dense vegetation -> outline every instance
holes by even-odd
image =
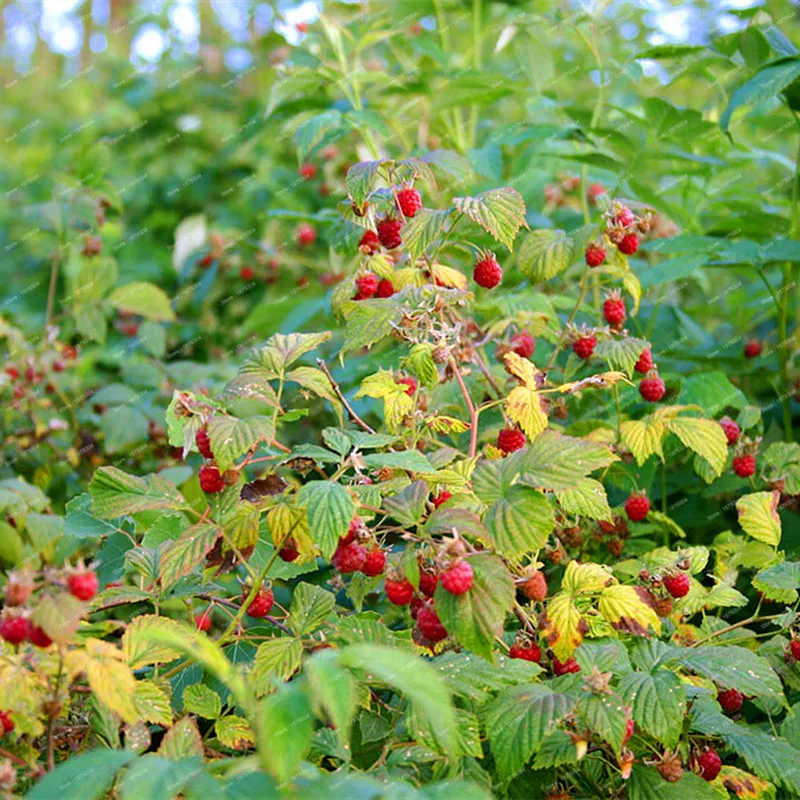
[[[34,798],[550,798],[788,798],[800,796],[800,444],[799,194],[800,54],[780,13],[738,11],[738,26],[701,44],[647,45],[652,20],[633,4],[563,13],[499,3],[435,1],[374,9],[330,2],[292,46],[276,31],[250,36],[251,66],[233,74],[224,64],[224,34],[212,26],[197,58],[165,56],[153,71],[132,68],[123,25],[106,52],[63,72],[56,57],[5,78],[1,214],[6,287],[0,322],[4,358],[0,498],[0,792]]]

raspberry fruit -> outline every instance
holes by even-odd
[[[290,563],[296,560],[299,556],[299,551],[296,545],[296,543],[290,540],[290,541],[284,544],[278,554],[281,559],[285,562]]]
[[[657,376],[646,377],[641,380],[639,384],[639,392],[642,398],[649,402],[657,402],[661,400],[665,393],[665,385],[663,380]]]
[[[516,428],[507,428],[500,431],[497,438],[497,447],[506,455],[525,447],[527,441],[524,433]]]
[[[405,392],[408,396],[412,396],[415,394],[417,387],[417,382],[415,378],[411,376],[407,376],[396,379],[396,383],[401,384],[407,387]]]
[[[195,441],[199,451],[202,456],[208,459],[213,459],[213,453],[211,449],[210,440],[207,430],[203,428],[197,431],[195,438]]]
[[[448,491],[444,490],[432,498],[432,503],[437,510],[438,508],[452,498],[452,494]]]
[[[710,749],[697,756],[694,758],[694,765],[702,778],[708,782],[713,781],[718,775],[721,769],[722,763],[721,758],[715,750]]]
[[[20,615],[5,615],[0,623],[0,638],[14,645],[17,645],[23,642],[28,638],[30,631],[30,623],[27,617]]]
[[[361,568],[361,572],[367,576],[374,577],[381,574],[384,570],[386,562],[386,556],[383,550],[376,547],[368,552]]]
[[[347,534],[339,539],[338,546],[341,547],[350,544],[355,541],[358,534],[362,526],[362,519],[356,514],[352,519],[349,525]]]
[[[663,580],[663,584],[670,595],[674,598],[681,598],[688,594],[690,587],[690,583],[689,576],[684,572],[679,572],[672,575],[665,576]]]
[[[57,373],[61,373],[65,370],[66,366],[65,362],[59,359],[55,359],[52,364],[52,370]]]
[[[314,164],[306,162],[301,165],[299,169],[299,173],[303,178],[308,180],[316,177],[317,173],[317,168]]]
[[[635,725],[632,717],[628,716],[626,726],[626,731],[622,742],[623,746],[626,744],[631,737],[634,731]]]
[[[650,508],[650,503],[648,498],[641,494],[633,494],[626,499],[624,506],[626,514],[630,520],[636,522],[641,521],[646,518]]]
[[[513,352],[523,358],[529,358],[533,356],[536,343],[534,338],[528,331],[523,331],[513,336],[510,343]]]
[[[253,279],[255,273],[254,269],[250,266],[243,266],[240,270],[240,278],[245,281],[249,281]]]
[[[420,574],[419,589],[425,596],[429,597],[433,596],[437,586],[439,578],[438,573],[426,571],[421,571]]]
[[[448,634],[441,622],[436,612],[429,604],[425,604],[418,609],[416,622],[420,633],[427,639],[433,642],[437,642],[447,638]]]
[[[417,212],[422,207],[422,203],[420,194],[416,189],[410,188],[404,188],[397,195],[397,204],[403,215],[408,218],[413,218]]]
[[[33,574],[24,570],[20,571],[15,570],[9,573],[4,592],[4,600],[6,606],[22,606],[27,602],[34,588]]]
[[[596,204],[597,198],[601,195],[606,193],[606,189],[603,185],[596,183],[591,183],[588,188],[587,195],[590,203]]]
[[[756,340],[751,340],[746,343],[744,349],[744,354],[747,358],[751,359],[756,357],[760,355],[762,351],[762,346],[760,342]]]
[[[618,296],[611,296],[604,301],[603,311],[604,317],[607,323],[613,327],[617,327],[622,325],[626,318],[625,302]]]
[[[623,207],[615,214],[615,224],[623,228],[630,227],[635,221],[635,217],[632,211],[628,207]]]
[[[403,224],[400,219],[387,218],[377,223],[377,233],[380,243],[387,249],[391,250],[400,246],[402,242],[401,231]]]
[[[52,639],[48,636],[42,628],[32,625],[27,639],[35,646],[42,649],[49,647],[52,643]]]
[[[576,339],[572,346],[573,352],[580,358],[584,360],[590,358],[597,344],[597,339],[591,335],[583,335]]]
[[[473,278],[478,285],[487,289],[491,289],[498,285],[502,279],[503,273],[502,269],[493,254],[489,254],[476,263],[473,274]]]
[[[789,645],[787,649],[787,654],[789,658],[795,661],[800,661],[800,640],[796,639],[790,641]]]
[[[524,595],[530,600],[540,602],[544,600],[547,594],[547,583],[544,575],[540,570],[535,570],[528,579],[523,586],[522,590]]]
[[[97,593],[99,586],[99,582],[96,573],[91,570],[84,569],[75,571],[67,578],[67,584],[70,594],[74,597],[80,600],[85,601],[91,600]]]
[[[740,429],[738,424],[729,417],[725,416],[718,421],[726,436],[728,445],[733,445],[738,441],[740,434]]]
[[[560,676],[571,673],[579,673],[580,668],[577,662],[574,658],[568,658],[566,661],[562,662],[557,658],[553,658],[553,671],[556,676]]]
[[[632,255],[636,253],[639,246],[638,236],[635,234],[626,234],[619,243],[618,246],[619,251],[626,255]]]
[[[206,464],[200,468],[198,475],[201,487],[204,492],[211,494],[220,492],[224,489],[225,485],[224,479],[217,466],[210,464]]]
[[[212,627],[212,622],[208,611],[194,615],[194,620],[196,629],[207,633]]]
[[[380,298],[387,298],[393,296],[396,291],[391,281],[387,279],[382,279],[378,285],[375,293],[375,297]]]
[[[392,604],[400,606],[408,605],[414,594],[414,587],[407,579],[395,580],[389,580],[387,579],[385,583],[385,589],[387,597]]]
[[[381,245],[381,243],[377,233],[371,230],[366,230],[360,239],[358,247],[361,252],[367,255],[372,255],[378,251]]]
[[[366,548],[355,542],[343,546],[340,544],[337,548],[332,557],[331,562],[334,568],[342,574],[347,574],[356,572],[362,569],[367,557],[367,553]]]
[[[585,254],[585,260],[587,265],[592,268],[599,266],[606,260],[606,252],[604,248],[595,244],[590,244],[587,248]]]
[[[268,615],[274,603],[274,597],[272,589],[261,588],[257,594],[247,607],[246,612],[247,615],[254,618],[263,618]]]
[[[533,643],[526,646],[518,645],[513,645],[509,651],[509,657],[513,659],[520,659],[536,663],[539,663],[541,658],[541,649],[537,644]]]
[[[756,460],[754,456],[745,454],[747,455],[741,455],[734,458],[732,464],[735,474],[742,478],[746,478],[751,476],[755,473],[756,467]]]
[[[378,277],[373,273],[367,273],[357,277],[355,283],[357,291],[354,296],[354,300],[359,301],[372,297],[378,289],[379,281]]]
[[[448,569],[442,572],[440,576],[440,581],[443,588],[450,593],[458,596],[464,594],[470,590],[473,584],[473,570],[470,564],[466,561],[458,561]]]
[[[664,618],[668,617],[673,611],[674,605],[671,597],[665,598],[656,598],[654,605],[654,609],[659,617]]]
[[[298,244],[302,247],[310,245],[314,243],[316,239],[316,231],[314,227],[308,224],[304,224],[298,227],[297,236]]]
[[[731,714],[738,712],[742,706],[744,698],[743,694],[737,690],[732,688],[718,693],[718,701],[725,712]]]
[[[14,380],[18,379],[20,375],[19,370],[14,366],[9,366],[5,368],[6,374]]]
[[[15,727],[14,723],[11,719],[10,714],[12,712],[6,712],[0,711],[0,735],[6,735],[12,732]]]

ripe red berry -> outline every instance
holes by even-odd
[[[632,211],[628,207],[623,207],[615,214],[615,224],[621,227],[626,228],[633,224],[635,220],[635,217]]]
[[[726,437],[728,445],[733,445],[738,441],[740,434],[740,429],[738,424],[729,417],[725,416],[718,421]]]
[[[404,216],[408,218],[413,218],[417,212],[422,207],[422,203],[420,194],[416,189],[410,188],[406,188],[397,193],[397,203]]]
[[[435,508],[439,509],[438,508],[449,500],[453,496],[448,490],[444,490],[432,498],[432,502]]]
[[[195,625],[197,629],[204,632],[208,632],[212,628],[212,623],[209,612],[205,611],[206,612],[199,613],[194,616]]]
[[[285,562],[289,563],[295,561],[299,556],[299,551],[296,545],[293,541],[288,541],[279,551],[278,556]]]
[[[762,344],[757,340],[750,340],[746,342],[744,349],[744,355],[748,358],[752,359],[760,355],[762,351]]]
[[[530,576],[523,586],[522,591],[529,600],[540,602],[544,600],[547,594],[547,585],[545,575],[540,571],[536,570]]]
[[[424,637],[433,642],[437,642],[447,638],[448,633],[442,624],[436,612],[429,604],[425,604],[418,609],[416,622],[419,630]]]
[[[373,273],[366,273],[357,277],[355,282],[357,291],[353,299],[359,301],[372,297],[377,292],[379,281],[378,276]]]
[[[630,233],[632,234],[626,234],[618,244],[618,248],[624,255],[632,255],[637,252],[639,245],[638,235]]]
[[[645,519],[650,509],[650,503],[648,498],[640,494],[636,494],[628,497],[625,502],[624,506],[626,514],[631,521],[637,522]]]
[[[719,692],[717,697],[718,701],[725,712],[731,714],[738,712],[741,708],[744,698],[742,693],[735,689],[731,688],[724,691]]]
[[[87,601],[92,599],[97,593],[99,586],[99,582],[96,574],[93,570],[83,569],[71,573],[67,579],[67,585],[71,595],[82,601]]]
[[[72,345],[66,345],[63,350],[63,354],[66,359],[72,360],[76,359],[78,354],[78,350],[76,346]]]
[[[498,285],[502,279],[503,273],[502,269],[493,254],[489,254],[477,262],[474,268],[473,277],[476,283],[480,286],[487,289],[491,289]]]
[[[419,609],[425,604],[425,600],[417,596],[413,596],[410,602],[410,614],[412,619],[416,620]]]
[[[4,736],[12,732],[15,727],[14,723],[10,716],[10,712],[0,711],[0,736]]]
[[[368,576],[373,577],[381,574],[385,568],[386,560],[386,556],[384,551],[377,547],[368,552],[361,568],[362,573]]]
[[[606,260],[606,252],[604,248],[595,244],[589,244],[585,253],[585,260],[587,265],[592,268],[599,266]]]
[[[14,380],[18,379],[20,374],[18,369],[14,366],[9,366],[5,368],[6,374]]]
[[[274,597],[272,589],[261,588],[257,594],[247,607],[246,612],[247,615],[254,618],[263,618],[268,615],[274,603]]]
[[[20,644],[28,638],[30,630],[30,623],[27,617],[20,615],[5,615],[0,623],[0,637],[11,644],[16,645]]]
[[[721,759],[715,750],[710,749],[695,757],[694,762],[696,768],[702,778],[708,782],[713,781],[718,775],[721,769],[722,763]]]
[[[587,193],[590,203],[595,204],[599,196],[606,193],[606,190],[604,186],[598,183],[593,183],[589,185]]]
[[[352,519],[349,525],[347,534],[339,540],[338,545],[340,548],[355,541],[360,529],[362,526],[362,519],[356,514]]]
[[[681,571],[674,574],[665,576],[663,580],[663,583],[669,594],[674,598],[681,598],[688,594],[690,587],[690,582],[689,577],[685,572]]]
[[[197,431],[195,438],[195,442],[201,455],[208,459],[213,459],[213,453],[211,449],[209,434],[205,428],[202,428]]]
[[[421,571],[420,574],[419,588],[421,593],[428,597],[432,597],[433,596],[439,581],[439,576],[437,572]]]
[[[301,165],[299,169],[299,174],[305,179],[312,179],[316,177],[317,173],[317,168],[314,164],[306,162]]]
[[[391,281],[387,279],[381,279],[378,285],[375,293],[375,297],[380,298],[387,298],[393,296],[396,291]]]
[[[663,380],[657,376],[652,377],[646,377],[641,380],[639,384],[639,392],[642,398],[649,402],[657,402],[661,400],[665,393],[665,385]]]
[[[592,335],[582,335],[575,340],[572,346],[573,351],[579,358],[584,359],[590,358],[597,344],[597,339]]]
[[[417,387],[417,382],[415,378],[411,376],[404,376],[396,379],[396,383],[404,385],[407,387],[405,392],[408,396],[412,396],[415,394]]]
[[[217,466],[212,464],[206,464],[201,467],[198,474],[200,485],[203,491],[210,494],[221,492],[225,486],[224,479]]]
[[[503,453],[508,454],[524,447],[527,441],[524,433],[516,428],[505,428],[498,433],[497,442],[497,446]]]
[[[470,590],[473,584],[473,569],[467,561],[463,560],[457,562],[440,574],[440,581],[443,588],[450,593],[458,596],[464,594]]]
[[[734,472],[741,478],[746,478],[751,476],[755,473],[756,467],[756,458],[752,455],[747,454],[734,457],[732,464]]]
[[[309,27],[307,22],[299,22],[295,24],[295,29],[300,33],[306,33]]]
[[[60,359],[55,359],[52,364],[52,370],[57,373],[60,373],[64,371],[66,367],[65,363]]]
[[[213,255],[209,253],[202,257],[198,262],[198,266],[204,269],[210,267],[214,263],[215,259]]]
[[[639,358],[634,366],[635,371],[644,374],[650,371],[653,367],[653,361],[650,348],[643,350]]]
[[[603,309],[604,317],[607,323],[613,327],[621,326],[626,318],[625,302],[619,297],[610,297],[604,301]]]
[[[792,660],[796,661],[800,661],[800,638],[791,640],[787,649],[787,653]]]
[[[339,545],[333,555],[331,561],[332,564],[337,571],[343,574],[347,574],[356,572],[362,569],[367,557],[367,553],[366,548],[356,542],[353,542],[344,546]]]
[[[400,219],[387,218],[380,221],[377,225],[377,234],[381,244],[387,249],[391,250],[400,246],[402,242],[401,231],[403,224]]]
[[[526,646],[518,645],[513,645],[509,651],[509,657],[513,659],[520,659],[536,663],[539,663],[541,656],[541,649],[537,644],[533,643]]]
[[[624,737],[622,742],[623,746],[626,744],[633,734],[635,725],[632,717],[628,716],[626,724],[626,729]]]
[[[377,233],[371,230],[366,230],[360,239],[358,247],[365,255],[372,255],[378,251],[381,245],[381,243]]]
[[[391,580],[387,579],[385,583],[385,589],[387,597],[392,604],[400,606],[408,605],[414,594],[414,587],[407,579],[395,580]]]
[[[513,351],[522,358],[529,358],[533,356],[536,344],[534,337],[527,331],[522,331],[513,336],[510,343]]]
[[[313,244],[316,239],[316,231],[314,227],[308,224],[301,224],[297,231],[297,237],[298,243],[301,247]]]
[[[253,267],[245,265],[240,270],[240,278],[245,281],[249,281],[252,280],[255,274]]]
[[[553,658],[553,671],[556,676],[560,676],[571,673],[576,673],[580,671],[580,668],[577,662],[574,658],[568,658],[565,662],[561,662],[558,658]]]

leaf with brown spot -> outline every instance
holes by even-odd
[[[257,479],[244,485],[241,490],[240,495],[242,500],[252,503],[258,503],[263,497],[280,495],[288,485],[277,473],[272,473],[263,478]]]

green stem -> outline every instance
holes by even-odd
[[[575,305],[564,327],[568,326],[573,322],[584,299],[588,291],[588,287],[586,279],[588,273],[584,272],[580,282],[580,292]],[[563,339],[563,335],[556,345],[549,361],[544,371],[547,372],[552,368],[560,351]]]

